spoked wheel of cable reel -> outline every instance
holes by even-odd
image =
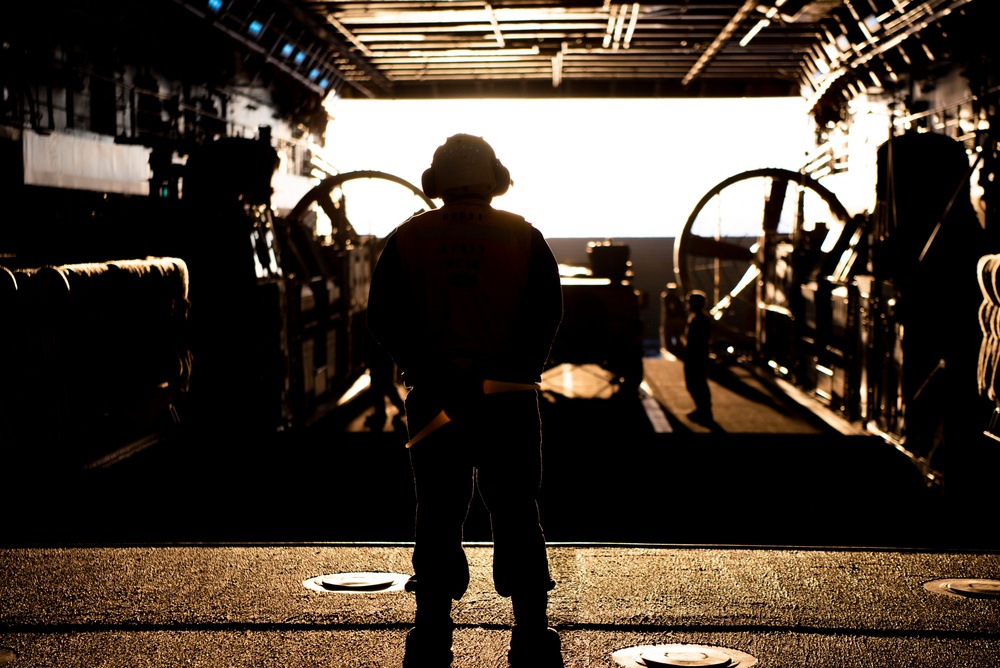
[[[308,191],[285,218],[300,224],[312,213],[317,213],[314,204],[328,218],[334,242],[343,248],[344,243],[357,241],[358,230],[363,222],[351,211],[353,218],[348,217],[346,203],[350,201],[379,202],[383,211],[390,208],[397,212],[379,214],[390,218],[394,225],[400,223],[409,216],[420,211],[436,208],[435,204],[419,188],[402,178],[389,173],[375,170],[358,170],[328,177]],[[397,184],[403,188],[384,188],[390,183]]]
[[[279,238],[285,282],[284,298],[288,305],[287,341],[289,378],[286,403],[294,421],[305,423],[330,406],[330,401],[340,402],[360,388],[362,379],[372,367],[371,349],[363,340],[368,287],[372,272],[388,234],[410,216],[437,207],[418,187],[395,175],[376,170],[360,170],[329,176],[308,190],[286,215],[276,218],[275,230]],[[377,223],[379,230],[365,229]]]
[[[737,346],[752,346],[755,338],[758,301],[758,280],[762,274],[763,251],[766,240],[780,238],[793,239],[797,231],[825,225],[832,235],[838,235],[850,218],[849,214],[834,194],[810,176],[779,168],[763,168],[739,173],[720,182],[704,195],[693,210],[674,245],[674,263],[675,279],[682,295],[696,289],[705,292],[717,332],[723,333]]]

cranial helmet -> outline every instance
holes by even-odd
[[[704,308],[707,302],[707,294],[701,290],[693,289],[688,292],[687,299],[688,304],[692,310],[700,310]]]
[[[475,194],[493,197],[504,194],[512,183],[509,172],[498,160],[491,146],[480,137],[467,134],[457,134],[448,138],[444,144],[436,149],[431,166],[422,174],[422,188],[426,196],[432,199],[465,194]]]

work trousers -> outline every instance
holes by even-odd
[[[706,362],[692,361],[685,361],[684,366],[684,375],[686,387],[696,406],[696,410],[707,415],[712,415],[711,395],[708,380],[708,368]]]
[[[489,512],[494,546],[493,559],[494,587],[501,596],[547,592],[555,585],[549,574],[545,542],[537,502],[541,481],[541,428],[536,391],[519,391],[482,396],[474,401],[452,420],[412,446],[409,451],[417,501],[412,562],[417,594],[442,595],[459,601],[469,585],[469,567],[463,544],[464,524],[476,489]],[[442,409],[440,398],[415,386],[406,396],[406,412],[411,438]]]

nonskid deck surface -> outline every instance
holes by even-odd
[[[649,668],[639,655],[684,658],[691,665],[868,668],[872,666],[989,666],[1000,649],[1000,599],[996,598],[1000,561],[998,554],[897,551],[551,545],[549,549],[551,569],[557,583],[549,598],[549,623],[561,634],[563,659],[567,668]],[[390,667],[402,665],[405,635],[414,618],[414,598],[394,584],[410,573],[409,545],[310,545],[75,547],[0,550],[0,665],[71,668],[87,666],[203,666]],[[468,592],[454,607],[456,668],[505,667],[511,620],[510,603],[494,594],[490,572],[492,546],[468,545],[472,577]],[[379,575],[388,586],[350,589],[344,581],[371,582]],[[720,663],[691,663],[692,653],[699,653]]]
[[[685,422],[686,398],[676,362],[649,359],[640,397],[602,396],[608,389],[598,369],[556,369],[542,393],[545,465],[541,504],[555,586],[549,603],[550,622],[560,633],[567,668],[635,668],[659,664],[793,667],[836,666],[986,665],[1000,650],[1000,554],[991,525],[930,495],[909,462],[877,439],[841,433],[801,412],[749,378],[745,384],[714,385],[718,426],[713,429]],[[411,572],[413,497],[404,433],[366,429],[364,400],[349,413],[292,438],[262,438],[238,429],[196,433],[138,450],[107,465],[68,471],[57,465],[10,470],[11,512],[0,539],[0,665],[71,668],[77,666],[400,666],[415,601],[401,586]],[[489,518],[477,497],[470,511],[465,538],[472,571],[470,590],[455,607],[455,667],[505,666],[511,608],[492,590]]]

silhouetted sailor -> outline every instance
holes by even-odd
[[[509,173],[483,138],[457,133],[435,151],[431,166],[423,173],[422,186],[427,197],[443,199],[443,207],[412,216],[390,235],[372,276],[368,315],[369,329],[399,367],[408,392],[405,400],[410,456],[417,500],[413,572],[408,588],[416,595],[416,620],[407,638],[405,666],[427,668],[452,665],[452,603],[466,593],[470,575],[462,541],[465,520],[476,488],[490,514],[494,545],[493,576],[496,592],[511,599],[514,618],[509,654],[510,665],[537,667],[563,666],[559,636],[547,623],[548,592],[553,588],[537,503],[541,480],[541,432],[537,385],[562,316],[562,296],[557,263],[542,234],[520,216],[492,208],[492,198],[506,192],[512,182]]]
[[[402,433],[405,428],[405,408],[403,399],[396,384],[396,369],[392,360],[369,332],[366,338],[366,363],[368,368],[370,381],[370,392],[372,400],[372,412],[365,420],[365,426],[374,432],[384,431],[388,417],[386,405],[386,398],[398,410],[397,414],[392,417],[392,425],[393,429]]]
[[[370,394],[372,398],[372,414],[365,419],[365,426],[374,432],[384,430],[388,417],[386,406],[386,398],[397,410],[397,414],[393,416],[392,423],[393,430],[401,433],[405,432],[405,405],[396,383],[397,373],[396,365],[369,330],[365,338],[365,358],[370,380]],[[381,253],[387,240],[383,238],[377,242],[373,250],[373,257],[377,258]],[[378,259],[373,259],[371,268],[373,271]]]
[[[710,330],[710,319],[705,310],[707,295],[699,290],[693,290],[688,293],[686,298],[688,314],[682,341],[685,385],[696,406],[695,410],[687,415],[690,420],[703,424],[710,424],[714,421],[708,377]]]

